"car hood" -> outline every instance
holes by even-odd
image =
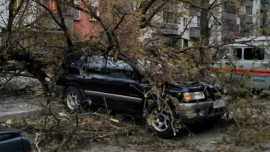
[[[177,85],[169,85],[167,89],[167,92],[171,94],[181,93],[186,92],[204,92],[206,90],[210,90],[214,91],[216,89],[213,86],[207,83],[203,82],[194,82],[196,83],[187,84],[183,84],[181,83]]]

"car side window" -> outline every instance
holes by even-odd
[[[263,60],[264,58],[264,50],[260,48],[245,48],[244,51],[244,59],[247,60]]]
[[[131,66],[125,62],[121,60],[114,61],[109,57],[108,56],[107,63],[107,72],[109,75],[125,78],[133,78],[133,72],[134,72]]]
[[[236,60],[238,60],[242,59],[242,49],[240,48],[236,48],[233,50],[233,54]]]
[[[85,60],[85,62],[83,66],[84,66],[84,70],[88,73],[105,73],[105,71],[106,61],[104,56],[97,55],[93,55],[91,56],[87,56]]]
[[[222,59],[229,59],[230,49],[226,47],[223,48],[219,49],[215,52],[215,53],[213,57],[213,59],[214,61],[218,61]]]

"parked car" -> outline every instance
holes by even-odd
[[[32,152],[31,147],[29,141],[18,132],[1,125],[0,126],[0,152]]]
[[[147,92],[150,88],[149,83],[145,81],[141,75],[128,64],[121,60],[113,61],[110,57],[94,54],[85,55],[81,52],[76,52],[67,58],[64,67],[63,74],[57,82],[58,87],[62,88],[65,102],[67,109],[72,112],[76,110],[80,107],[87,107],[87,101],[91,101],[95,105],[106,105],[111,109],[136,114],[142,114],[145,107],[149,115],[154,114],[156,118],[152,120],[151,124],[158,136],[165,138],[169,138],[173,136],[173,131],[171,125],[171,118],[169,114],[162,110],[158,110],[156,101],[149,105],[145,105],[146,100],[151,100],[155,101],[155,98],[145,98],[143,92]],[[172,84],[166,84],[166,94],[176,98],[179,102],[177,106],[180,110],[179,116],[183,122],[193,122],[199,120],[216,120],[220,118],[225,111],[225,100],[222,98],[218,98],[214,95],[218,92],[212,85],[197,82],[190,86],[185,84],[180,84],[176,85]],[[141,62],[133,61],[138,65],[147,67]]]
[[[215,65],[214,63],[213,68],[214,69],[221,71],[225,73],[231,73],[237,75],[248,75],[249,77],[245,83],[246,83],[248,87],[258,90],[270,90],[270,61],[269,63],[270,56],[269,37],[261,36],[263,37],[251,38],[243,38],[235,40],[235,43],[230,44],[223,46],[221,50],[217,53]]]

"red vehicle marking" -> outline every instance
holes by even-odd
[[[237,74],[241,74],[256,75],[270,75],[270,70],[262,69],[251,69],[237,68],[235,69],[231,68],[217,67],[213,67],[213,69],[217,70],[223,73],[233,72]]]

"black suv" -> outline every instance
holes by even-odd
[[[101,55],[91,54],[86,55],[81,52],[76,52],[68,57],[65,62],[63,73],[59,80],[57,82],[57,86],[63,89],[64,99],[67,109],[72,112],[76,110],[80,107],[86,107],[89,101],[95,105],[107,106],[108,108],[125,112],[138,113],[143,113],[144,106],[148,114],[156,114],[149,124],[153,127],[159,137],[168,138],[173,137],[173,131],[171,125],[171,116],[166,112],[157,108],[157,103],[153,101],[151,105],[144,104],[147,100],[144,96],[144,92],[147,92],[150,88],[150,86],[137,71],[133,69],[128,64],[121,60],[113,61],[110,57]],[[182,122],[191,122],[199,120],[215,120],[221,117],[225,110],[225,100],[216,98],[215,94],[217,91],[214,87],[205,83],[196,83],[191,86],[183,84],[176,85],[166,84],[165,93],[168,95],[177,99],[177,108],[180,109],[178,114],[180,117]],[[146,67],[147,63],[137,61],[135,64]],[[150,99],[155,101],[155,98]]]

